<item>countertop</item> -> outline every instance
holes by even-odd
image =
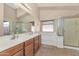
[[[0,52],[1,52],[5,50],[15,46],[28,40],[38,35],[40,35],[40,33],[28,34],[30,33],[25,33],[16,35],[15,34],[16,38],[15,39],[11,39],[12,37],[12,35],[6,36],[4,36],[0,37]],[[17,36],[18,36],[18,37],[17,38]]]

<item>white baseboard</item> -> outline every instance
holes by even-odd
[[[56,47],[58,47],[58,48],[68,48],[68,49],[79,50],[79,48],[76,48],[77,47],[63,46],[63,45],[62,46],[56,46]],[[44,45],[48,45],[48,44],[44,44]],[[55,46],[53,45],[53,46]],[[50,44],[49,45],[50,45]]]
[[[59,45],[56,47],[60,48],[64,48],[63,45]]]
[[[77,50],[79,50],[79,48],[67,46],[64,46],[64,48],[72,49]]]

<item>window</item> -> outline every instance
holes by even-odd
[[[54,22],[52,21],[43,21],[42,24],[42,31],[45,32],[53,32],[54,30]]]

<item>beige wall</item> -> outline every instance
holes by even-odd
[[[46,9],[48,10],[44,9],[42,10],[40,10],[40,20],[46,20],[57,19],[59,17],[63,16],[67,16],[72,15],[79,14],[79,10],[72,10],[64,9],[66,10],[60,9],[56,10],[58,9],[55,10],[51,9]]]

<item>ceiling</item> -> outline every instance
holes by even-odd
[[[49,8],[50,9],[50,8],[61,8],[62,7],[62,8],[65,8],[66,7],[66,8],[70,8],[70,7],[77,8],[79,7],[79,3],[36,3],[39,8],[45,9],[44,8]],[[9,6],[15,9],[18,8],[19,6],[18,6],[18,3],[6,3]],[[71,9],[72,9],[72,8]]]
[[[18,4],[19,3],[4,3],[7,5],[15,9],[19,7]]]
[[[79,3],[39,3],[37,4],[41,11],[42,10],[50,10],[48,9],[53,10],[51,9],[56,10],[79,10]]]
[[[79,3],[38,3],[38,7],[53,7],[64,6],[79,6]]]

